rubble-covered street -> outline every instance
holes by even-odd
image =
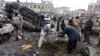
[[[40,50],[37,46],[39,37],[39,33],[34,33],[30,32],[32,33],[25,33],[24,38],[26,39],[22,40],[16,41],[13,40],[14,36],[11,37],[10,40],[9,40],[6,42],[1,44],[0,47],[0,56],[67,56],[68,55],[66,51],[66,47],[67,49],[66,44],[68,43],[64,42],[66,43],[62,42],[62,43],[59,42],[58,46],[60,47],[57,47],[57,42],[55,46],[55,43],[54,46],[50,46],[50,44],[45,44]],[[94,52],[95,52],[96,49],[96,53],[97,52],[99,51],[99,47],[95,46],[97,45],[98,38],[94,36],[91,36],[90,42],[92,43],[86,46],[90,46],[90,49]],[[23,50],[22,46],[26,44],[28,44],[32,45],[32,49],[30,51],[26,50],[27,51]],[[79,53],[75,54],[77,53],[73,53],[72,56],[80,56]],[[97,53],[95,54],[95,53],[92,55],[94,56],[94,54],[96,56]],[[82,42],[81,43],[82,45]]]
[[[0,0],[0,56],[100,56],[100,0],[97,0],[97,2],[95,2],[92,0],[80,0],[82,1],[76,0],[75,1],[69,0],[33,0],[29,1],[29,0],[7,0]],[[38,3],[35,3],[36,2]]]

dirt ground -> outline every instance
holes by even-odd
[[[67,42],[59,42],[59,41],[52,44],[53,45],[49,44],[46,44],[48,43],[43,44],[41,48],[39,48],[37,47],[39,38],[39,33],[34,33],[30,32],[32,33],[26,33],[24,34],[24,40],[15,41],[13,40],[15,37],[16,36],[12,36],[9,41],[5,41],[7,42],[1,44],[0,47],[0,56],[69,56],[67,53],[66,48],[67,48],[66,45],[67,47]],[[23,51],[21,47],[23,47],[21,46],[25,44],[30,44],[34,47],[29,51]],[[78,54],[80,53],[78,53],[76,55],[75,51],[76,53],[77,49],[73,51],[73,54],[69,55],[72,56],[82,56]],[[93,39],[95,40],[96,40],[98,39],[95,39],[94,38],[93,36],[92,39],[90,41],[94,43],[94,44],[91,45],[94,47],[95,47],[96,43],[93,42]],[[27,37],[29,39],[25,40]],[[82,41],[81,45],[83,43]],[[77,48],[79,49],[78,46]]]

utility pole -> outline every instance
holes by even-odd
[[[91,0],[92,10],[91,14],[92,12],[92,15],[95,7],[95,4],[93,4],[93,0]]]
[[[18,3],[21,1],[17,0],[17,4]]]
[[[31,4],[32,2],[32,0],[31,0]]]

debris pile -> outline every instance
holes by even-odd
[[[32,45],[28,44],[27,44],[23,45],[21,46],[23,47],[21,47],[23,51],[33,50],[31,49],[33,48]]]

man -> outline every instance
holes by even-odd
[[[97,45],[99,46],[100,44],[100,31],[99,33],[99,37],[98,35],[99,40]]]
[[[63,32],[61,36],[62,38],[66,33],[68,37],[69,37],[67,49],[68,53],[71,53],[73,50],[73,48],[74,50],[77,44],[77,41],[80,40],[80,35],[78,30],[74,27],[66,24],[65,26],[64,22],[62,22],[61,27],[61,28]]]
[[[14,15],[12,19],[12,22],[15,27],[15,31],[17,36],[16,40],[18,40],[18,36],[21,35],[22,31],[21,32],[23,25],[23,18],[22,17],[18,15],[18,11],[14,11]]]
[[[81,30],[81,22],[79,17],[77,15],[74,20],[73,18],[69,20],[69,24],[74,27],[80,32],[80,36],[82,37]]]
[[[73,18],[72,18],[68,21],[69,25],[70,25],[76,28],[75,24],[74,26]]]
[[[97,45],[99,46],[100,44],[100,29],[99,31],[99,37],[98,35],[99,40]],[[100,26],[100,17],[98,20]]]
[[[89,36],[92,31],[92,27],[94,26],[94,21],[93,23],[92,18],[89,18],[85,25],[85,34],[84,32],[85,37],[85,41],[83,42],[87,42],[89,45]]]
[[[76,16],[74,20],[76,22],[79,24],[80,27],[81,25],[80,17],[78,16]]]
[[[42,47],[41,46],[44,41],[46,41],[46,35],[47,35],[52,32],[55,32],[57,30],[53,29],[55,26],[54,24],[47,24],[46,26],[42,28],[40,35],[39,44],[38,42],[38,47]]]

